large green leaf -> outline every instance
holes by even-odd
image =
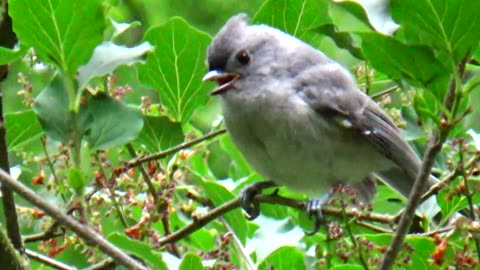
[[[413,43],[426,45],[439,50],[439,56],[441,60],[449,60],[448,57],[458,63],[465,55],[468,49],[478,45],[478,41],[480,38],[480,16],[477,15],[480,8],[480,1],[464,0],[392,0],[390,6],[393,17],[401,25],[399,34],[403,36],[406,40]]]
[[[131,48],[117,45],[110,41],[104,42],[95,48],[94,52],[88,63],[80,67],[78,73],[78,83],[82,89],[92,78],[102,76],[112,72],[122,65],[131,65],[142,60],[143,56],[149,51],[153,49],[150,44],[146,42]]]
[[[329,8],[329,0],[267,0],[255,15],[253,19],[254,23],[264,23],[277,28],[314,45],[318,37],[317,28],[325,24],[332,23],[328,12]]]
[[[80,170],[76,168],[71,168],[68,173],[68,181],[69,187],[73,190],[75,195],[80,196],[84,195],[85,188],[88,183]]]
[[[10,63],[19,59],[25,54],[26,50],[24,47],[20,48],[21,49],[12,50],[4,47],[0,47],[0,65],[5,65]]]
[[[37,115],[42,126],[48,136],[56,140],[66,143],[70,140],[70,135],[72,119],[72,115],[68,109],[69,100],[66,88],[66,82],[62,76],[56,75],[40,94],[36,97],[33,109]]]
[[[85,135],[87,141],[93,149],[103,149],[122,145],[135,139],[143,128],[143,119],[141,111],[137,108],[131,107],[104,94],[99,95],[90,97],[85,110],[81,110],[80,114],[86,114],[87,116],[80,115],[81,118],[90,120],[86,122],[81,121],[81,129],[86,131]]]
[[[38,140],[42,136],[43,132],[42,128],[36,117],[35,113],[31,110],[26,111],[18,112],[5,115],[7,146],[8,151],[18,151],[24,146],[33,141]]]
[[[167,117],[163,117],[145,116],[144,120],[144,124],[143,128],[138,137],[136,141],[141,144],[145,146],[149,152],[156,152],[161,151],[181,143],[184,139],[182,128],[180,124],[170,121]]]
[[[108,240],[114,244],[118,247],[126,252],[134,255],[140,258],[146,262],[154,269],[163,270],[168,268],[162,258],[161,253],[154,251],[150,245],[144,242],[143,242],[129,238],[127,236],[117,233],[113,233],[108,236]]]
[[[343,31],[356,31],[354,32],[363,31],[369,31],[374,29],[374,28],[370,21],[366,12],[363,7],[359,2],[351,1],[331,1],[330,14],[335,25],[336,25]]]
[[[402,43],[394,38],[373,32],[361,34],[362,38],[362,48],[363,54],[370,62],[374,68],[386,74],[393,79],[405,79],[415,85],[429,86],[442,79],[447,71],[428,48],[420,46],[410,46]]]
[[[411,247],[409,248],[404,247],[403,251],[397,259],[398,261],[402,261],[403,264],[401,270],[408,266],[408,269],[432,269],[432,265],[430,261],[430,258],[435,249],[436,245],[433,240],[434,239],[424,236],[418,236],[414,235],[412,236],[406,236],[405,242]],[[393,236],[390,234],[370,234],[361,236],[381,247],[387,247],[391,243]],[[377,256],[378,258],[384,254],[376,254],[372,252],[371,257]],[[409,260],[407,266],[403,261],[406,256]],[[408,249],[412,249],[411,253],[409,253]]]
[[[183,258],[181,263],[179,267],[179,270],[187,270],[204,269],[202,263],[202,259],[197,255],[193,253],[187,253]]]
[[[279,248],[267,256],[260,264],[258,268],[259,270],[266,269],[276,269],[280,270],[285,269],[285,270],[296,269],[306,269],[304,261],[304,254],[294,247],[288,246],[284,246]]]
[[[43,128],[49,137],[67,144],[72,139],[79,140],[74,143],[79,143],[80,139],[85,138],[93,149],[102,149],[110,147],[122,145],[136,138],[143,127],[143,120],[142,115],[139,109],[133,108],[102,93],[95,96],[87,96],[78,113],[70,112],[68,108],[69,100],[66,90],[65,81],[62,76],[56,76],[35,99],[34,110],[38,117]]]
[[[9,13],[13,21],[13,27],[22,44],[35,48],[36,53],[40,56],[42,60],[56,65],[72,77],[76,72],[78,67],[89,59],[96,45],[100,43],[103,37],[103,32],[105,24],[101,0],[64,1],[58,0],[11,0],[9,3]]]
[[[153,28],[148,31],[145,36],[145,40],[155,47],[155,51],[147,56],[146,64],[138,66],[139,78],[141,83],[153,88],[159,92],[163,104],[171,115],[176,120],[183,123],[187,122],[196,108],[206,103],[211,85],[202,84],[202,78],[207,71],[205,64],[206,50],[211,38],[205,33],[199,31],[188,24],[181,18],[172,18],[168,23],[162,26]]]
[[[235,196],[223,186],[219,183],[208,181],[201,181],[201,185],[205,190],[207,197],[217,206],[235,198]],[[247,235],[247,222],[240,209],[236,209],[231,211],[224,216],[225,219],[231,227],[234,232],[241,242],[244,244],[246,243]]]

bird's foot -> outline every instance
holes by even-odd
[[[309,236],[313,235],[318,232],[321,226],[326,224],[326,219],[323,215],[322,211],[322,207],[330,198],[330,194],[328,193],[317,199],[312,199],[308,202],[306,211],[309,217],[310,218],[314,217],[315,221],[313,231],[309,232],[305,232],[305,234]]]
[[[264,189],[276,186],[276,184],[272,181],[261,181],[247,186],[242,189],[241,194],[241,205],[242,209],[246,212],[246,217],[248,220],[252,220],[259,216],[260,212],[260,204],[255,198],[255,196],[261,193]]]

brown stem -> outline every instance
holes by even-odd
[[[137,261],[133,259],[115,246],[111,244],[103,238],[103,236],[99,234],[88,226],[79,222],[61,211],[59,208],[49,203],[41,197],[18,181],[11,178],[5,171],[0,169],[0,178],[2,186],[7,186],[16,192],[25,199],[36,206],[74,232],[81,238],[85,240],[85,242],[90,243],[96,246],[105,253],[113,258],[118,263],[133,269],[146,270],[146,268]]]
[[[407,234],[415,213],[415,211],[422,197],[422,192],[425,188],[433,166],[436,156],[441,150],[443,144],[447,138],[450,131],[453,127],[453,123],[450,120],[454,121],[458,106],[455,105],[459,103],[461,97],[457,95],[457,88],[459,83],[455,77],[451,80],[444,102],[445,110],[453,116],[451,119],[443,112],[441,116],[441,123],[437,131],[430,140],[424,155],[422,164],[419,172],[417,176],[403,214],[401,218],[395,235],[378,268],[380,270],[387,270],[391,269],[398,254],[402,248],[405,237]],[[463,77],[464,72],[469,53],[467,54],[458,66],[458,74]]]
[[[18,252],[23,253],[24,249],[19,228],[13,193],[8,187],[2,185],[1,188],[3,208],[6,219],[7,234],[13,246]],[[3,21],[0,21],[0,46],[9,48],[13,48],[17,42],[17,38],[12,28],[12,22],[11,18],[8,14],[8,6],[7,1],[3,2],[0,2],[0,5],[4,5],[4,14],[0,14],[0,18],[3,18]],[[0,168],[8,172],[10,167],[9,164],[7,147],[6,142],[6,132],[3,114],[3,89],[0,89]],[[8,73],[8,65],[0,65],[0,82],[2,82],[6,77]]]
[[[203,136],[187,142],[183,143],[171,148],[161,152],[133,159],[128,163],[130,167],[134,167],[138,165],[152,160],[156,160],[164,158],[181,150],[189,147],[217,136],[225,133],[227,131],[224,129],[219,129],[221,130],[214,131]]]
[[[72,270],[76,269],[76,268],[69,266],[61,262],[55,260],[49,257],[31,250],[26,249],[26,254],[29,258],[40,262],[45,265],[49,266],[55,269],[66,270]]]
[[[213,209],[206,214],[202,216],[194,218],[193,222],[179,230],[159,240],[157,244],[161,246],[169,243],[173,243],[188,236],[189,235],[198,230],[210,222],[230,211],[239,207],[241,203],[241,196],[224,203],[218,207]],[[322,209],[323,214],[333,216],[344,216],[356,219],[362,221],[366,220],[367,221],[383,223],[383,224],[392,225],[395,221],[395,216],[349,210],[344,213],[341,209],[329,206],[323,206]],[[276,204],[291,207],[302,211],[306,211],[306,202],[283,197],[277,194],[267,195],[260,194],[255,196],[255,199],[262,203]],[[205,201],[202,199],[196,198],[196,200]]]

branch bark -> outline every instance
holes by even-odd
[[[11,178],[4,170],[0,170],[0,179],[3,186],[7,186],[16,192],[21,196],[34,205],[39,207],[46,213],[56,220],[57,220],[65,226],[73,231],[88,243],[98,247],[98,248],[111,257],[118,263],[123,265],[131,269],[146,270],[147,268],[126,254],[115,246],[111,244],[98,233],[85,224],[82,224],[76,220],[62,212],[56,207],[49,203],[18,181]]]
[[[455,105],[461,97],[457,95],[457,91],[461,82],[459,80],[463,76],[469,53],[465,57],[459,65],[457,71],[459,75],[452,78],[444,100],[445,111],[453,115],[449,118],[444,112],[441,116],[441,122],[438,129],[430,140],[424,155],[423,161],[410,195],[404,212],[401,218],[394,237],[381,262],[378,268],[380,270],[387,270],[391,269],[397,256],[401,249],[406,235],[409,229],[415,213],[415,211],[421,200],[423,191],[430,176],[437,154],[441,151],[443,144],[446,140],[450,131],[455,123],[450,121],[455,121],[456,110]]]
[[[5,215],[8,238],[13,246],[20,254],[24,254],[24,248],[20,232],[13,193],[9,188],[2,184],[0,189],[2,194],[3,209]],[[0,18],[4,18],[0,23],[0,46],[9,48],[13,48],[17,41],[17,38],[12,28],[12,21],[8,13],[8,6],[7,1],[0,2],[0,10],[3,10],[3,14],[0,14]],[[6,142],[6,133],[3,114],[3,89],[0,89],[0,168],[8,172],[10,167],[8,158],[8,154]],[[0,65],[0,83],[7,77],[8,71],[8,65]],[[0,265],[5,266],[5,263],[9,263],[13,261],[7,260],[7,262],[0,260]],[[11,258],[11,260],[15,261],[17,257]],[[18,265],[22,265],[20,261]]]
[[[189,147],[212,138],[220,135],[226,133],[226,129],[219,129],[221,130],[214,131],[203,136],[187,142],[183,143],[171,148],[161,152],[150,155],[145,156],[136,158],[127,163],[131,167],[135,167],[141,164],[152,160],[156,160],[164,158],[181,150]]]
[[[241,206],[241,198],[240,196],[232,200],[226,202],[220,206],[213,209],[205,215],[195,218],[193,222],[179,230],[159,240],[156,244],[162,246],[166,244],[174,243],[184,238],[203,227],[210,222],[218,218],[228,212]],[[324,215],[335,216],[344,216],[352,218],[354,217],[362,221],[378,222],[384,224],[393,225],[397,216],[379,214],[367,212],[360,212],[355,210],[351,210],[343,212],[343,210],[335,207],[327,206],[323,206],[322,211]],[[261,203],[277,204],[294,208],[305,212],[307,205],[305,201],[301,201],[280,196],[276,194],[268,195],[259,194],[255,196],[255,200]]]

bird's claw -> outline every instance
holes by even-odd
[[[327,194],[322,197],[318,199],[312,199],[308,202],[306,210],[309,217],[310,218],[314,217],[315,221],[314,227],[312,231],[310,232],[305,232],[306,236],[311,236],[318,232],[321,227],[321,226],[326,224],[326,219],[323,215],[322,210],[322,206],[327,202],[329,198],[329,194]]]
[[[246,214],[246,218],[249,220],[252,220],[258,217],[260,213],[260,204],[256,199],[255,201],[255,196],[261,193],[263,189],[264,189],[276,186],[276,184],[272,181],[264,181],[260,182],[257,182],[253,184],[247,186],[242,189],[241,194],[241,206],[244,210]]]

